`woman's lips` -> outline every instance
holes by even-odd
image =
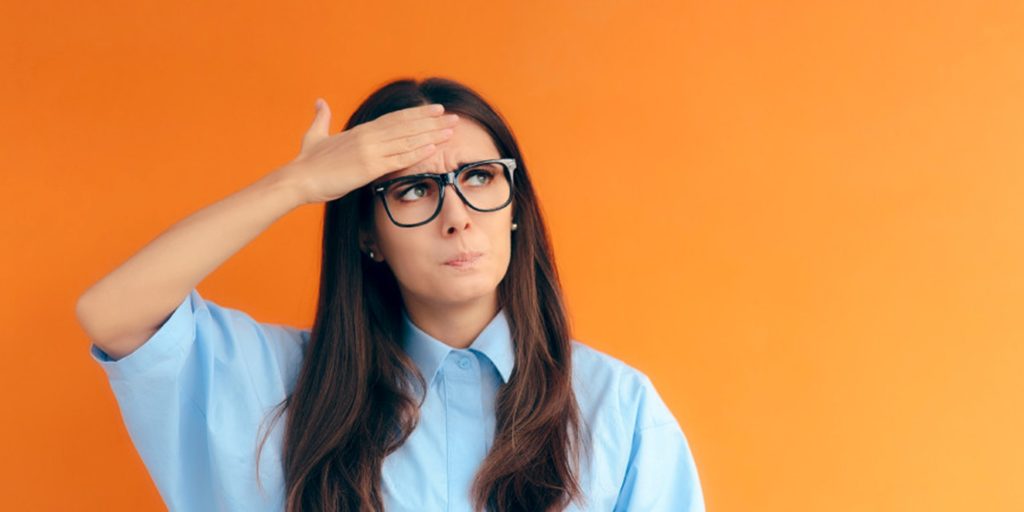
[[[473,265],[480,257],[483,253],[476,252],[471,253],[465,253],[458,256],[445,262],[445,265],[461,268],[462,267],[467,267]]]

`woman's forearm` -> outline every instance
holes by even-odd
[[[155,332],[199,282],[281,217],[303,203],[291,167],[283,166],[250,185],[192,214],[168,228],[113,271],[87,289],[76,303],[76,314],[81,325],[92,341],[112,358],[119,359],[133,352]]]

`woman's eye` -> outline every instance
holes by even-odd
[[[423,197],[430,195],[435,187],[431,181],[427,180],[417,180],[412,182],[408,182],[400,185],[396,185],[392,192],[389,193],[389,197],[393,198],[398,201],[407,202],[413,202],[418,200]]]
[[[412,201],[424,196],[425,194],[425,186],[421,184],[407,188],[405,192],[400,194],[400,199],[404,201]]]
[[[491,173],[484,171],[473,171],[469,173],[469,179],[471,180],[477,178],[481,178],[475,183],[479,185],[488,183],[492,178]]]

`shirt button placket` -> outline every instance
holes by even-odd
[[[449,511],[472,512],[467,503],[470,503],[469,488],[480,464],[486,456],[486,447],[484,441],[481,394],[481,377],[478,367],[471,358],[476,357],[468,351],[454,351],[448,355],[451,371],[445,373],[447,423],[449,463]]]

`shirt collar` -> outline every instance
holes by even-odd
[[[404,350],[410,355],[429,384],[432,382],[437,371],[450,351],[455,350],[450,346],[426,333],[412,322],[406,311],[402,307],[402,318],[403,322],[402,341]],[[501,308],[467,349],[486,355],[498,370],[504,382],[508,382],[514,366],[514,349],[512,344],[509,326],[503,309]]]

